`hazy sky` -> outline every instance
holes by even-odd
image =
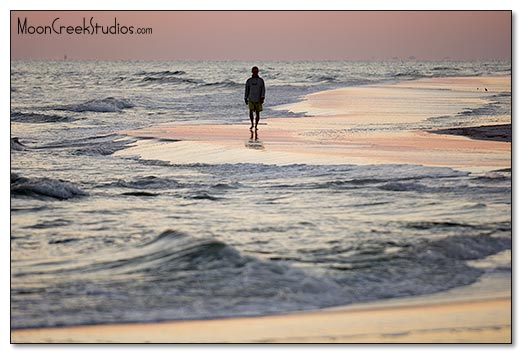
[[[403,58],[414,56],[420,59],[509,59],[511,55],[511,11],[430,11],[426,12],[404,11],[183,11],[105,12],[79,11],[11,11],[11,58],[62,58],[65,54],[71,59],[173,59],[218,60],[222,59],[263,60],[278,59],[282,60],[307,59],[353,60]],[[103,26],[104,31],[116,21],[120,26],[133,27],[134,34],[103,34],[101,27],[98,34],[79,33],[67,34],[67,26],[72,26],[69,30],[74,31],[76,26],[83,26],[83,18],[89,24],[92,16],[93,24]],[[27,31],[42,31],[56,19],[55,27],[58,31],[63,25],[62,34],[18,34],[18,21],[22,24],[27,18]],[[152,34],[137,34],[138,28],[152,28]]]

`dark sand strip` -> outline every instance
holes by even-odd
[[[502,124],[500,125],[486,125],[474,127],[469,127],[455,128],[436,130],[430,130],[427,132],[439,134],[459,135],[468,137],[472,139],[481,140],[490,140],[502,142],[512,142],[512,124]]]

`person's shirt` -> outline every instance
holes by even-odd
[[[264,80],[259,77],[251,77],[246,81],[245,88],[245,99],[251,102],[258,103],[264,100],[265,96],[265,87]]]

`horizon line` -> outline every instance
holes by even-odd
[[[183,58],[161,59],[144,59],[122,58],[114,58],[110,59],[106,58],[44,58],[39,58],[22,57],[18,58],[10,58],[11,61],[15,60],[38,61],[118,61],[198,61],[221,62],[231,61],[240,62],[258,62],[269,61],[292,62],[302,61],[327,62],[391,62],[414,62],[445,61],[462,62],[485,61],[507,61],[512,62],[512,58],[480,58],[468,59],[446,58],[429,59],[411,58],[387,58],[377,59],[373,58],[361,59],[304,59],[306,58],[298,59],[233,59],[189,59]]]

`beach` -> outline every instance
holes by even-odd
[[[459,115],[463,111],[477,109],[489,102],[481,94],[486,86],[489,94],[511,93],[511,76],[472,77],[430,78],[393,83],[341,88],[313,93],[298,102],[279,107],[302,116],[262,118],[258,131],[248,131],[249,122],[218,124],[194,124],[190,122],[173,122],[122,131],[120,141],[129,144],[126,148],[115,152],[113,156],[182,165],[213,164],[262,164],[282,166],[299,164],[372,166],[377,165],[419,165],[436,168],[447,168],[489,176],[511,170],[511,114],[490,115],[487,125],[470,121],[468,125],[440,124],[435,128],[422,122],[428,119]],[[192,320],[164,321],[152,323],[106,324],[11,330],[12,343],[113,343],[431,343],[511,343],[511,277],[486,275],[476,281],[432,294],[400,297],[304,311],[291,311],[280,314]],[[511,252],[502,250],[486,259],[494,263],[511,264]],[[467,263],[478,258],[462,257]]]
[[[136,147],[116,152],[120,156],[136,155],[146,159],[168,161],[172,163],[239,163],[252,162],[272,164],[310,163],[315,164],[421,164],[429,166],[444,166],[472,170],[503,169],[511,166],[511,145],[507,143],[510,139],[511,125],[505,124],[500,138],[492,139],[484,136],[484,131],[498,132],[499,127],[495,125],[484,126],[477,130],[462,128],[455,130],[393,130],[382,128],[359,130],[353,128],[359,125],[420,123],[436,114],[442,116],[458,113],[473,105],[478,106],[485,101],[476,96],[476,86],[489,87],[489,93],[502,93],[510,90],[510,77],[493,77],[425,79],[387,85],[374,85],[339,89],[312,94],[302,101],[282,108],[313,115],[311,117],[291,118],[274,118],[263,120],[256,135],[247,131],[248,123],[219,125],[191,125],[167,124],[123,132],[129,136],[152,139],[139,141]],[[499,116],[497,120],[510,122],[510,115]]]

